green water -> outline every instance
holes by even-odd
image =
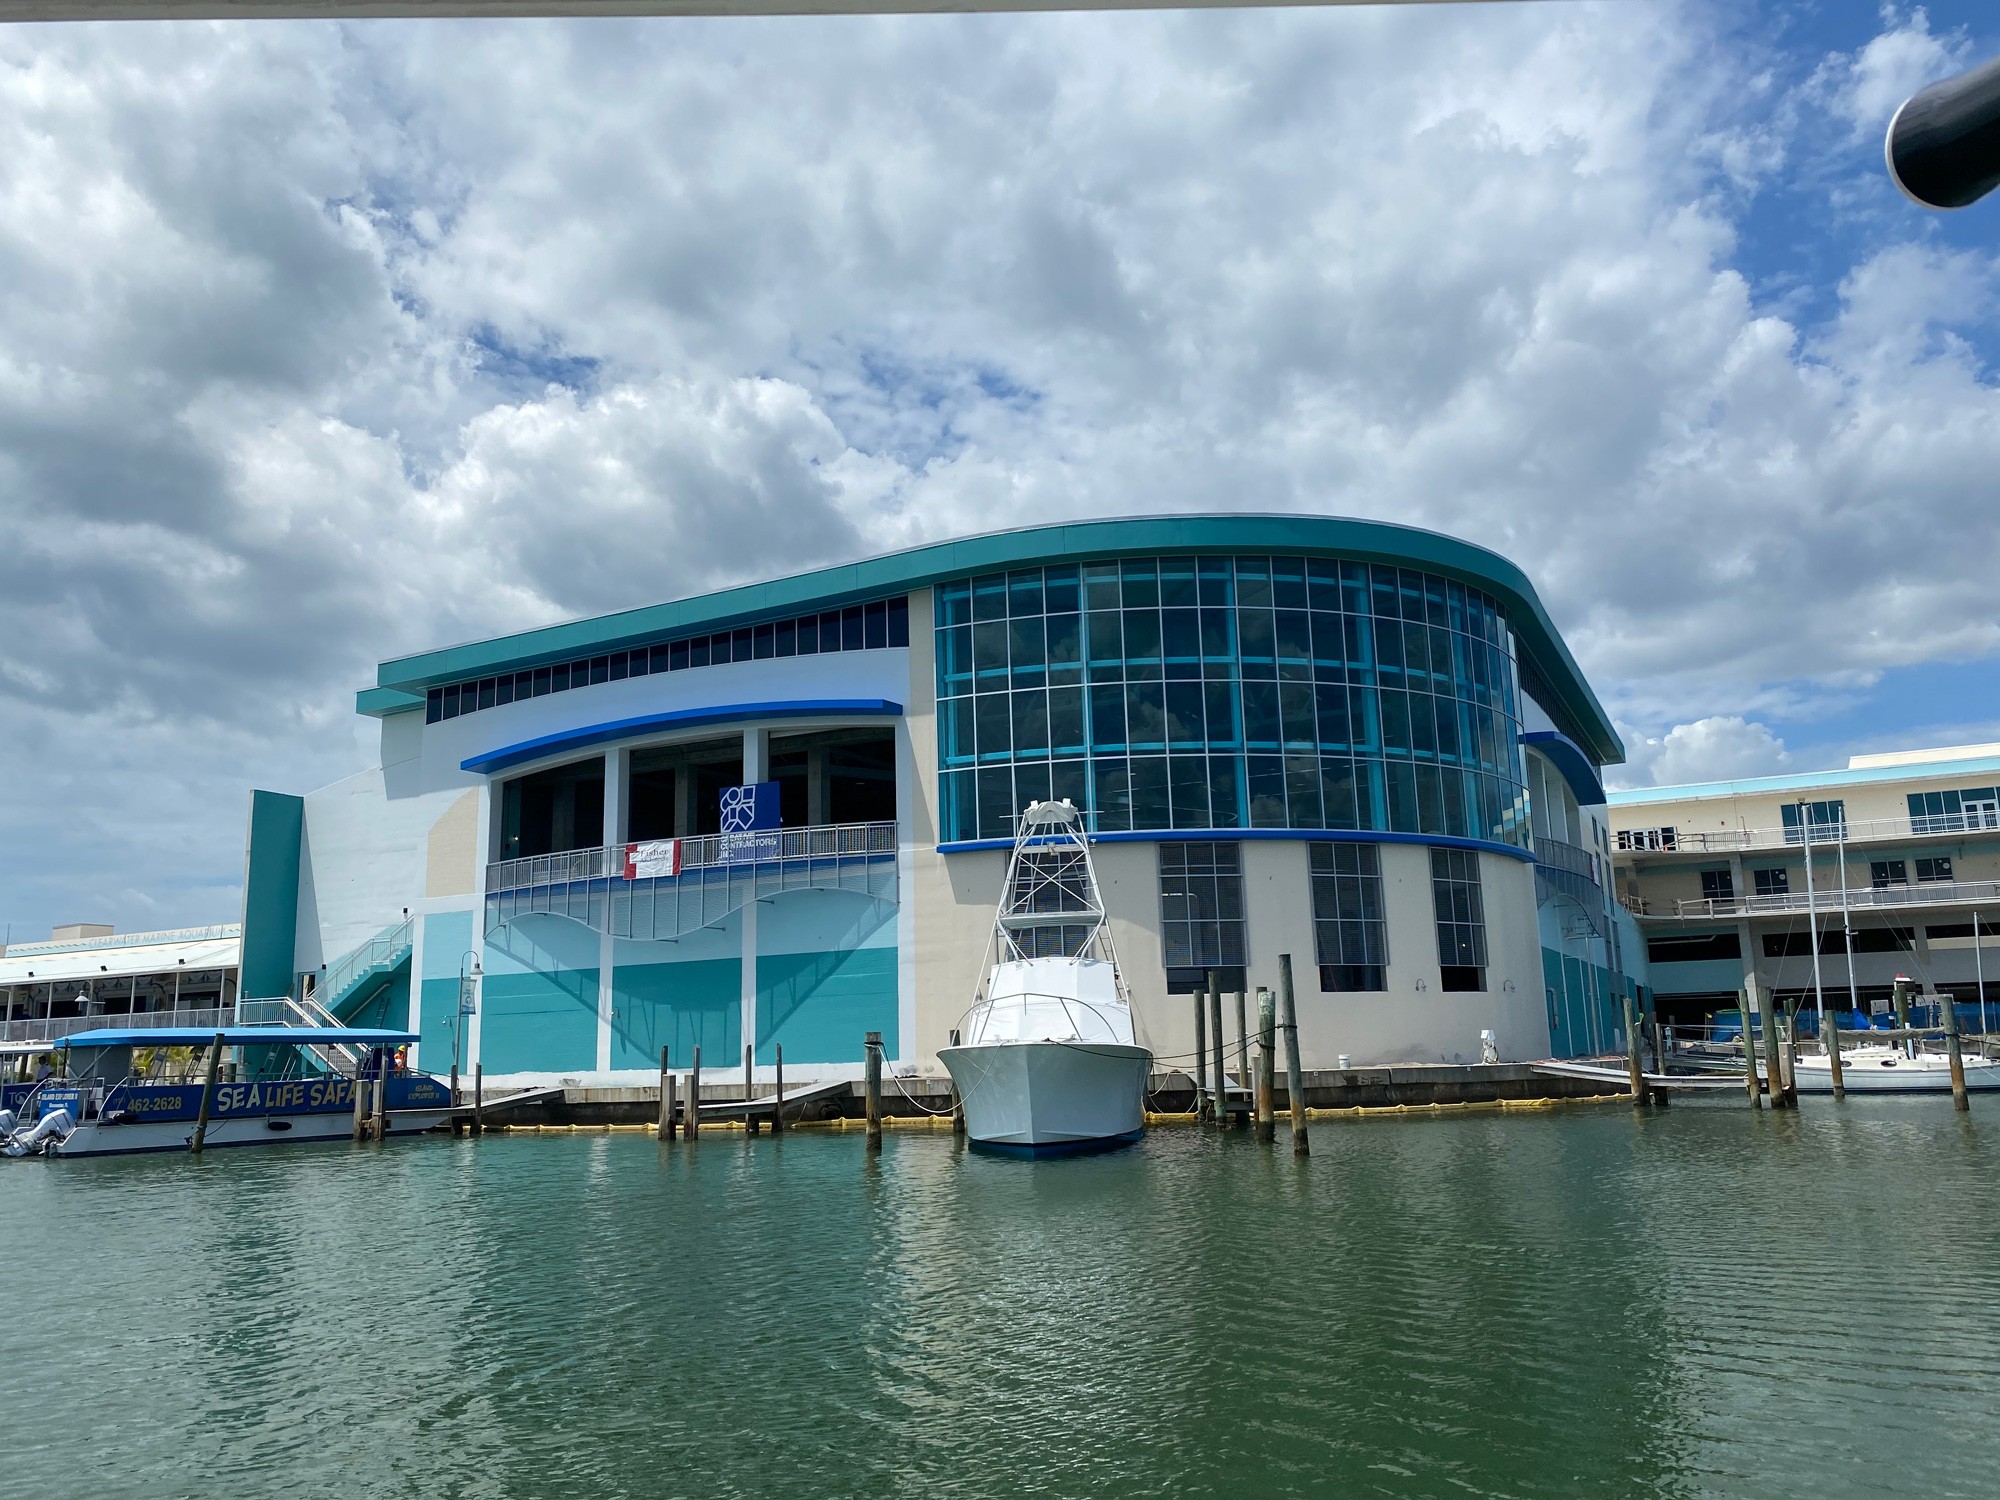
[[[1032,1164],[967,1154],[943,1134],[893,1134],[873,1161],[857,1135],[713,1136],[692,1149],[636,1135],[511,1136],[104,1161],[0,1162],[0,1259],[10,1281],[0,1325],[0,1470],[9,1492],[45,1496],[922,1496],[1991,1495],[2000,1485],[2000,1113],[1956,1119],[1947,1102],[1820,1103],[1791,1118],[1702,1104],[1635,1119],[1628,1109],[1315,1124],[1310,1160],[1257,1147],[1244,1135],[1171,1127],[1112,1157]]]

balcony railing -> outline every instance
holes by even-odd
[[[2000,881],[1942,882],[1849,889],[1846,899],[1850,910],[1870,910],[1986,903],[2000,900]],[[1802,890],[1788,893],[1674,901],[1674,916],[1679,919],[1736,918],[1778,914],[1801,914],[1808,911],[1807,894]],[[1821,914],[1838,913],[1842,895],[1836,890],[1814,890],[1813,903]]]
[[[1601,857],[1592,851],[1560,840],[1538,836],[1534,841],[1534,855],[1539,864],[1575,875],[1595,885],[1601,885]]]
[[[1774,849],[1799,849],[1805,845],[1807,829],[1797,825],[1775,827],[1702,830],[1658,827],[1621,830],[1614,835],[1618,852],[1643,855],[1708,854]],[[1964,812],[1953,814],[1905,816],[1812,823],[1809,830],[1813,849],[1830,849],[1839,841],[1851,844],[2000,832],[2000,813]]]
[[[54,1040],[82,1032],[104,1028],[133,1029],[152,1029],[164,1027],[196,1027],[214,1029],[237,1024],[235,1007],[152,1011],[133,1013],[101,1013],[73,1016],[0,1020],[0,1043],[22,1043]]]
[[[740,834],[696,836],[679,840],[679,874],[627,878],[628,854],[635,846],[623,844],[496,862],[487,867],[486,930],[489,934],[518,917],[537,913],[563,916],[611,936],[667,940],[713,925],[750,901],[800,889],[849,890],[892,902],[897,899],[898,824],[883,821],[780,829]]]

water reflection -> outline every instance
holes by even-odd
[[[1022,1163],[966,1153],[945,1134],[892,1134],[875,1160],[856,1134],[662,1143],[640,1135],[507,1137],[173,1159],[8,1164],[0,1174],[0,1256],[37,1274],[11,1307],[0,1400],[11,1478],[53,1493],[157,1491],[401,1495],[1127,1494],[1619,1495],[1969,1493],[2000,1450],[2000,1343],[1987,1318],[2000,1284],[1986,1127],[1923,1103],[1888,1101],[1780,1115],[1706,1107],[1321,1125],[1307,1161],[1213,1130],[1161,1129],[1135,1150],[1075,1162]]]

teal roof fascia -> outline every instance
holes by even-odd
[[[378,668],[378,686],[421,698],[433,686],[656,642],[665,638],[891,595],[955,578],[1022,567],[1138,556],[1229,552],[1316,555],[1419,568],[1474,586],[1498,599],[1514,631],[1525,676],[1538,688],[1537,701],[1600,765],[1624,761],[1625,747],[1524,573],[1509,559],[1476,544],[1420,528],[1348,517],[1258,514],[1199,514],[1098,519],[1015,529],[941,542],[805,573],[384,661]],[[362,713],[394,711],[362,706]]]
[[[400,712],[425,709],[425,695],[420,692],[413,693],[399,689],[378,686],[360,690],[356,696],[356,712],[362,715],[381,718]]]
[[[1671,803],[1676,801],[1801,790],[1817,790],[1915,780],[1947,779],[2000,775],[2000,756],[1985,756],[1970,759],[1780,775],[1615,791],[1608,793],[1610,807]]]

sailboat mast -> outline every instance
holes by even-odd
[[[1812,862],[1810,804],[1802,799],[1798,802],[1805,863],[1805,879],[1809,924],[1809,944],[1811,952],[1815,1002],[1822,1037],[1827,1036],[1826,1013],[1822,981],[1816,903]]]
[[[1844,842],[1844,807],[1843,816],[1837,827],[1838,838],[1837,849],[1840,866],[1840,884],[1841,910],[1851,1011],[1859,1012],[1858,985],[1855,970],[1847,869]]]

